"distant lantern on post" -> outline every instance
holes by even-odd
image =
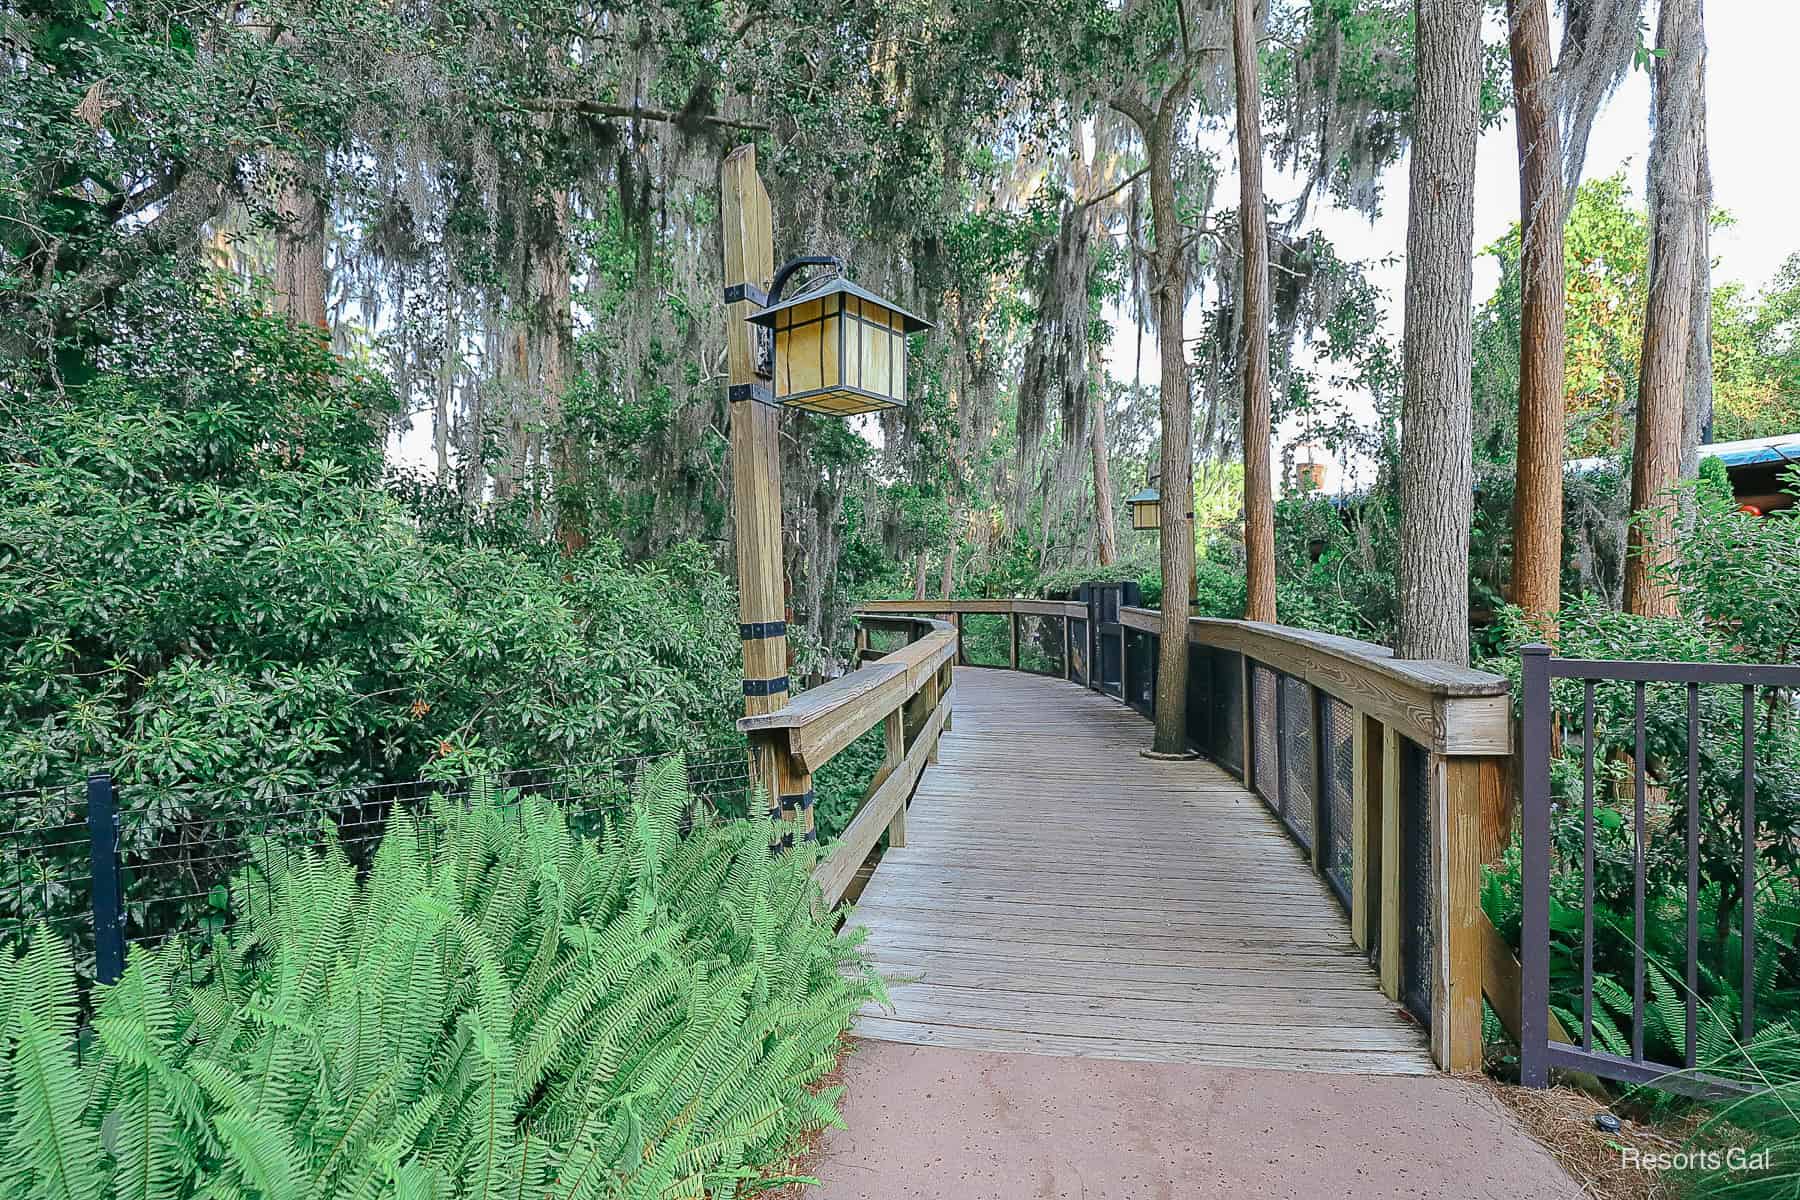
[[[1132,527],[1135,531],[1161,531],[1161,516],[1160,493],[1155,487],[1147,487],[1128,498],[1126,502],[1131,511]]]
[[[792,300],[778,300],[786,275],[778,272],[769,305],[748,320],[773,332],[772,398],[779,405],[843,417],[906,405],[907,335],[931,328],[931,324],[838,275],[816,283]],[[809,263],[813,260],[798,260],[782,270]]]

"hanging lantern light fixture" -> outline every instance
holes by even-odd
[[[900,407],[907,403],[908,335],[930,329],[932,324],[843,277],[841,261],[820,255],[789,261],[775,276],[766,306],[747,320],[773,334],[768,363],[772,398],[778,405],[831,415],[845,416]],[[798,268],[811,265],[834,267],[836,271],[812,282],[793,299],[781,300],[782,287]]]

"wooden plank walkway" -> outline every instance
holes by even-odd
[[[1228,1066],[1384,1074],[1433,1072],[1424,1033],[1381,995],[1374,970],[1352,945],[1346,915],[1273,816],[1238,782],[1209,762],[1157,762],[1140,757],[1152,734],[1148,722],[1116,701],[1063,681],[1005,671],[962,668],[956,671],[953,721],[908,810],[906,847],[888,851],[860,899],[852,921],[868,927],[873,957],[884,973],[906,980],[891,987],[894,1011],[865,1010],[855,1028],[862,1037],[920,1045]]]

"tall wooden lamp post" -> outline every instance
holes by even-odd
[[[907,337],[930,324],[845,279],[838,259],[806,255],[774,268],[771,204],[757,170],[754,144],[733,149],[721,168],[721,210],[728,345],[730,437],[746,717],[760,716],[785,708],[789,697],[782,542],[779,416],[783,407],[847,416],[906,404]],[[814,840],[811,777],[776,738],[752,741],[751,779],[766,795],[772,820],[792,812],[804,841]],[[792,299],[782,300],[786,285],[807,267],[818,271]]]

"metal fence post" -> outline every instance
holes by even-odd
[[[102,773],[89,776],[87,783],[88,818],[91,858],[91,898],[96,951],[96,970],[98,981],[106,985],[115,982],[123,973],[125,954],[124,945],[122,884],[118,856],[118,821],[116,795],[110,775]]]
[[[1549,772],[1549,739],[1551,716],[1549,688],[1549,646],[1537,644],[1522,646],[1522,856],[1521,1009],[1520,1013],[1521,1085],[1544,1088],[1549,1083],[1548,1006],[1548,919],[1550,791]]]

